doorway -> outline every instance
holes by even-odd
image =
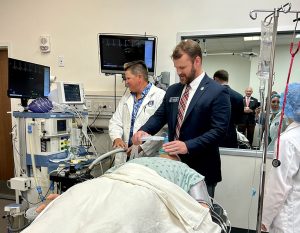
[[[8,79],[8,48],[0,48],[0,117],[1,121],[0,122],[0,181],[5,181],[13,177],[14,175],[13,152],[13,148],[11,136],[10,131],[11,133],[12,125],[11,115],[6,112],[11,112],[11,104],[10,100],[7,95]]]

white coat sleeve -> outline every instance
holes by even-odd
[[[291,191],[293,182],[293,178],[298,171],[299,167],[299,163],[296,149],[291,140],[288,140],[288,138],[280,138],[279,158],[281,162],[280,166],[276,168],[272,167],[270,173],[268,181],[265,190],[265,194],[263,206],[263,213],[262,222],[266,227],[269,231],[270,226],[280,211],[281,211],[290,191]]]
[[[125,97],[122,97],[115,112],[112,117],[109,121],[109,135],[113,143],[116,138],[122,138],[124,133],[123,128],[123,109],[125,101]]]

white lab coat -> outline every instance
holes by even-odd
[[[271,140],[267,148],[268,151],[274,151],[274,146],[276,146],[275,141],[277,144],[277,140],[279,125],[280,124],[281,112],[278,112],[275,116],[273,120],[271,122],[272,113],[270,113],[269,118],[269,137]],[[284,117],[282,121],[281,133],[284,132],[287,127],[288,123],[288,119]],[[261,149],[263,148],[264,140],[264,133],[262,138],[261,145]]]
[[[126,93],[121,99],[115,113],[113,115],[109,122],[109,135],[113,143],[116,138],[121,138],[127,144],[129,140],[130,129],[131,123],[131,117],[133,109],[134,102],[134,98],[130,93]],[[152,85],[148,93],[145,97],[138,111],[134,124],[133,133],[137,132],[147,121],[155,112],[162,102],[163,98],[165,94],[165,91]],[[140,147],[142,147],[144,155],[148,156],[152,156],[157,155],[157,152],[161,146],[163,142],[146,142]],[[162,134],[161,130],[158,134]]]
[[[280,121],[281,116],[281,112],[278,112],[272,121],[269,128],[269,133],[271,140],[270,144],[268,146],[268,150],[273,151],[274,149],[275,142],[277,138],[278,132]],[[288,124],[288,122],[287,118],[283,118],[282,123],[281,133],[282,132],[284,132]]]
[[[300,163],[300,123],[294,122],[287,127],[287,129],[281,134],[280,141],[280,147],[279,160],[281,161],[281,165],[276,168],[272,167],[270,173],[268,182],[265,189],[265,193],[263,209],[263,216],[262,223],[266,226],[270,233],[293,233],[300,232],[300,173],[299,169]]]

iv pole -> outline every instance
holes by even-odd
[[[267,148],[268,142],[269,126],[270,104],[270,100],[272,89],[274,71],[275,49],[277,32],[278,20],[280,12],[287,13],[300,13],[297,11],[291,11],[291,3],[287,3],[280,7],[273,10],[254,10],[250,11],[250,18],[254,20],[257,18],[257,12],[272,12],[266,18],[265,16],[264,22],[269,25],[274,17],[273,30],[272,42],[271,53],[270,66],[268,84],[268,89],[266,106],[265,127],[263,151],[262,159],[260,183],[259,189],[258,208],[257,219],[256,232],[261,233],[262,214],[263,204],[264,190],[265,182],[266,164]]]

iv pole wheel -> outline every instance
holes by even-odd
[[[274,168],[275,166],[275,168],[280,166],[281,164],[280,160],[276,159],[273,159],[272,164]]]

